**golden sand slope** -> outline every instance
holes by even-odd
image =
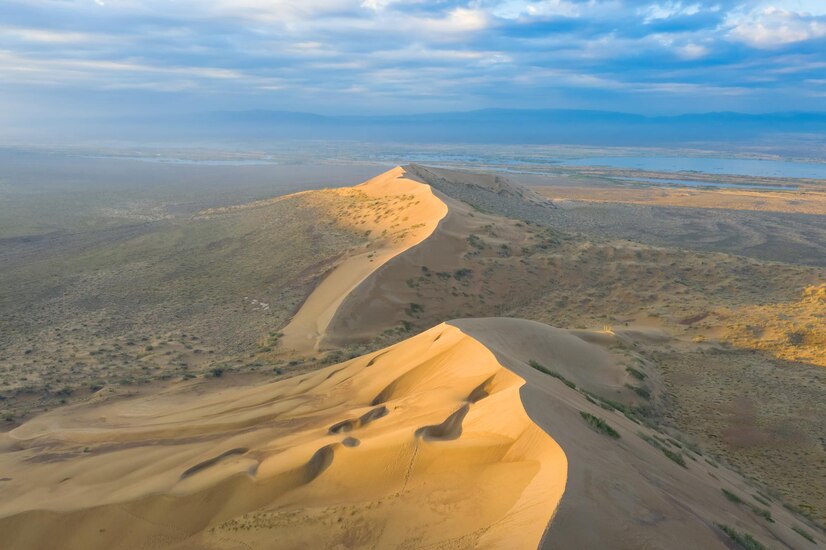
[[[443,324],[390,348],[306,375],[253,388],[231,389],[201,395],[197,386],[184,386],[149,397],[105,401],[47,413],[0,437],[0,471],[5,477],[0,505],[0,539],[10,548],[63,548],[407,548],[536,548],[563,493],[568,465],[562,449],[527,417],[518,394],[523,379],[502,367],[490,351],[455,327]]]
[[[283,330],[282,349],[301,353],[316,350],[325,334],[329,324],[343,300],[370,275],[391,259],[421,242],[433,233],[440,221],[448,212],[447,206],[432,192],[430,186],[408,177],[403,168],[397,167],[360,185],[334,191],[344,196],[358,199],[362,208],[357,208],[339,221],[347,226],[362,229],[376,237],[372,244],[359,253],[348,255],[319,285],[308,298],[288,325]]]

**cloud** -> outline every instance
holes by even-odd
[[[735,100],[756,110],[769,97],[771,108],[794,107],[822,92],[822,69],[826,64],[826,2],[815,0],[643,0],[152,0],[108,0],[99,5],[93,0],[4,0],[0,5],[0,73],[5,101],[16,105],[30,103],[32,111],[45,108],[33,99],[75,93],[80,97],[103,91],[110,95],[95,100],[117,110],[120,98],[129,94],[135,104],[157,105],[160,97],[183,110],[197,104],[217,108],[269,108],[320,111],[394,111],[486,107],[570,107],[620,110],[679,109],[699,97],[707,109],[738,108]]]
[[[735,22],[730,32],[731,38],[757,48],[774,48],[790,44],[826,37],[826,16],[814,16],[808,13],[797,13],[771,6],[750,13]]]
[[[535,1],[517,0],[508,0],[495,6],[491,11],[493,15],[507,19],[516,19],[522,17],[550,17],[554,16],[571,17],[578,17],[583,14],[583,9],[588,9],[588,5],[580,2],[575,2],[567,0],[539,0]]]
[[[681,1],[669,1],[650,4],[637,10],[643,17],[644,23],[649,23],[656,20],[673,18],[679,16],[691,16],[698,13],[703,9],[700,3],[685,3]],[[711,9],[715,9],[718,7],[713,5]]]

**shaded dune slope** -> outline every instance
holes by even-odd
[[[559,446],[526,416],[518,392],[524,380],[501,366],[489,350],[454,326],[443,324],[390,348],[299,377],[252,388],[238,388],[200,395],[197,387],[185,387],[138,399],[116,399],[47,413],[1,437],[0,469],[7,476],[0,508],[0,535],[15,548],[50,548],[53,540],[62,540],[62,548],[249,548],[366,547],[536,547],[563,493],[568,462]]]
[[[616,410],[607,410],[588,395],[615,396],[624,389],[623,370],[612,366],[607,354],[594,353],[594,345],[586,343],[583,338],[609,348],[625,338],[624,334],[568,332],[520,319],[469,319],[449,322],[486,346],[503,365],[527,381],[520,391],[528,416],[560,445],[568,458],[568,481],[564,496],[541,547],[551,549],[590,548],[659,548],[664,549],[731,548],[731,541],[718,525],[726,525],[752,535],[767,548],[808,548],[814,546],[792,529],[802,527],[823,545],[824,537],[812,526],[806,524],[779,505],[770,505],[771,522],[754,511],[765,507],[750,496],[759,491],[738,474],[718,464],[680,448],[658,432],[640,424]],[[617,440],[585,426],[581,410],[604,420],[621,436]],[[537,358],[577,388],[528,366],[528,362]],[[685,467],[671,460],[659,447],[686,455]],[[743,498],[740,504],[726,498],[723,489]],[[627,395],[614,398],[620,401],[628,399]]]

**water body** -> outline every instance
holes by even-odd
[[[742,175],[756,177],[799,178],[826,179],[826,164],[789,161],[692,157],[588,157],[562,161],[560,165],[577,166],[597,166],[654,171],[683,172],[697,172],[709,174],[734,175]]]
[[[699,188],[706,188],[710,187],[717,188],[728,188],[754,190],[795,190],[799,188],[797,185],[781,186],[765,185],[755,184],[751,185],[747,184],[697,181],[672,179],[660,179],[637,177],[624,177],[622,178],[613,178],[618,181],[627,182],[636,182],[656,184],[661,184],[673,186],[683,186]]]

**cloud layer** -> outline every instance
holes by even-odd
[[[826,110],[826,3],[819,0],[730,1],[528,0],[140,0],[5,0],[0,6],[0,99],[8,111],[24,114],[95,114],[262,108],[340,113],[413,112],[498,107],[566,107],[660,113],[719,110],[767,111],[797,109]]]

